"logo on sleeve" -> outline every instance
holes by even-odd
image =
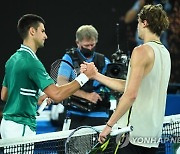
[[[47,72],[43,72],[43,73],[44,76],[48,76],[48,73]]]

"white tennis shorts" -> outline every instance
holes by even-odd
[[[17,123],[13,121],[2,119],[0,127],[1,136],[2,140],[4,138],[11,138],[18,137],[27,136],[31,136],[36,134],[36,132],[31,130],[29,126]]]

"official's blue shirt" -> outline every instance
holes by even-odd
[[[63,62],[60,65],[60,67],[58,71],[58,75],[63,76],[70,80],[74,79],[75,77],[75,73],[74,75],[73,70],[67,63]],[[101,72],[99,73],[105,74],[106,70],[107,70],[107,66],[110,62],[110,61],[106,56],[105,59],[105,65]],[[73,62],[71,58],[68,54],[65,54],[62,59],[67,61],[71,63],[73,66]],[[84,59],[84,61],[88,62],[92,62],[94,58],[94,55],[90,58],[87,59],[78,49],[77,52],[79,52],[82,56]],[[94,80],[93,85],[95,87],[97,87],[100,83],[98,81]]]
[[[58,76],[63,76],[70,80],[70,81],[74,79],[75,77],[75,73],[74,75],[73,70],[67,63],[63,62],[60,65],[60,67],[58,71]],[[107,113],[102,111],[103,112],[92,112],[88,113],[90,112],[84,113],[83,111],[83,113],[79,111],[72,111],[72,114],[81,115],[81,116],[96,117],[107,117],[108,119],[108,115]],[[93,62],[93,60],[95,56],[94,56],[96,54],[93,54],[93,55],[92,57],[87,59],[80,51],[78,48],[76,51],[79,52],[82,56],[85,62]],[[107,65],[110,64],[110,60],[106,57],[105,58],[105,65],[101,72],[99,73],[105,74],[105,73],[107,69]],[[71,63],[73,66],[73,62],[71,57],[69,56],[71,55],[65,54],[62,59],[67,61]],[[93,87],[96,87],[100,85],[100,83],[98,81],[94,80],[93,83]],[[96,92],[98,92],[97,90]]]

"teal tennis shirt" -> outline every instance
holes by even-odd
[[[38,92],[40,88],[42,91],[47,87],[52,84],[54,84],[54,82],[46,71],[43,65],[37,57],[35,53],[28,47],[23,45],[22,44],[20,49],[19,49],[10,57],[6,63],[5,68],[5,74],[3,82],[3,86],[7,87],[8,89],[8,98],[3,111],[3,118],[6,120],[10,120],[21,124],[28,125],[34,132],[36,129],[36,115],[38,96]]]

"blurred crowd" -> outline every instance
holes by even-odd
[[[170,83],[180,83],[180,71],[179,66],[180,68],[180,62],[179,57],[180,59],[180,52],[177,50],[180,49],[180,1],[178,0],[139,0],[135,1],[131,8],[127,11],[125,15],[121,16],[120,17],[120,23],[122,23],[123,22],[125,29],[122,30],[126,39],[127,44],[128,48],[124,49],[127,50],[131,51],[134,47],[143,43],[137,36],[137,29],[136,25],[137,21],[137,15],[144,4],[145,5],[151,3],[161,3],[166,11],[169,17],[170,23],[169,29],[162,34],[161,38],[161,42],[167,47],[170,52],[170,53],[172,60],[172,65]]]
[[[172,4],[172,10],[169,15],[170,25],[168,33],[168,39],[169,49],[171,56],[172,60],[172,64],[171,77],[170,82],[173,83],[180,83],[180,68],[179,70],[180,64],[180,51],[179,53],[180,46],[180,1],[178,0],[174,0]]]

